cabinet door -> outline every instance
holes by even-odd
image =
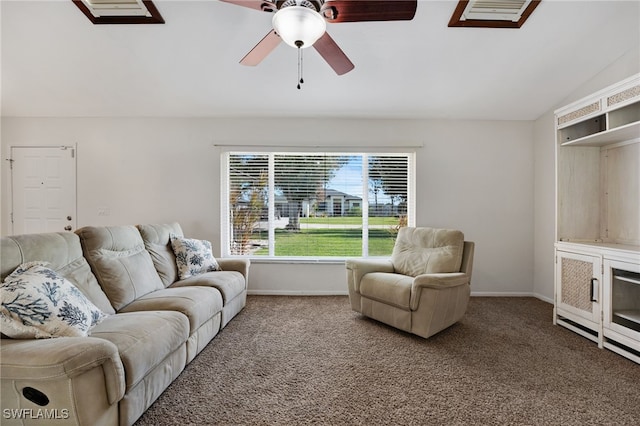
[[[605,332],[610,330],[632,339],[635,343],[634,347],[640,348],[640,265],[625,262],[610,260],[604,260],[603,296],[603,325]],[[632,346],[628,341],[623,341],[628,346]]]
[[[600,308],[601,268],[602,262],[600,256],[591,256],[575,253],[558,251],[556,265],[556,299],[558,314],[573,316],[575,321],[579,318],[588,320],[596,324],[600,323]]]

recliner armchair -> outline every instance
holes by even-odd
[[[404,227],[399,230],[391,259],[350,259],[346,261],[348,290],[352,309],[366,316],[405,331],[427,338],[459,321],[465,315],[470,295],[470,284],[475,244],[464,240],[463,232],[457,230],[411,227]]]

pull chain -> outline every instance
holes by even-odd
[[[299,45],[298,50],[298,80],[297,89],[301,89],[301,84],[305,83],[304,82],[303,77],[303,57],[301,48]]]

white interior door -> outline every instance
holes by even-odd
[[[76,169],[75,148],[67,146],[57,147],[11,147],[12,163],[12,231],[14,235],[31,233],[69,231],[76,229]]]

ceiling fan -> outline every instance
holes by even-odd
[[[239,62],[244,65],[256,66],[283,41],[293,47],[299,48],[299,74],[301,74],[301,49],[313,46],[317,51],[339,76],[353,70],[354,65],[326,31],[326,23],[409,20],[413,19],[417,6],[417,0],[222,0],[220,1],[274,14],[272,21],[273,29]]]

